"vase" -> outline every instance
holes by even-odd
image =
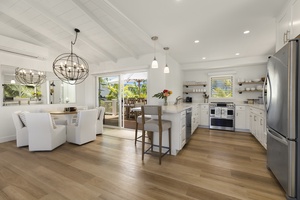
[[[167,106],[168,105],[167,98],[168,97],[164,97],[164,106]]]

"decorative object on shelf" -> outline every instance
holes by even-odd
[[[158,37],[156,36],[151,37],[152,41],[153,39],[154,45],[154,58],[151,65],[151,68],[158,68],[158,63],[156,59],[156,40],[158,40]]]
[[[16,68],[15,73],[15,78],[19,83],[27,85],[33,85],[37,86],[40,85],[46,81],[46,76],[44,72],[39,71],[31,69],[27,69],[30,71],[26,71],[26,69],[22,68]]]
[[[73,45],[75,45],[77,38],[77,36],[80,31],[80,30],[76,28],[74,29],[76,33],[75,40],[73,43],[71,40],[71,53],[64,53],[60,55],[54,60],[53,65],[53,70],[56,76],[62,81],[68,84],[69,84],[73,85],[82,83],[88,76],[89,72],[89,68],[88,64],[85,60],[74,53],[73,52]]]
[[[169,47],[164,47],[164,49],[166,53],[166,64],[164,69],[164,73],[170,73],[169,66],[168,68],[167,62],[167,58]]]
[[[167,101],[168,95],[169,97],[172,93],[172,91],[170,90],[164,89],[163,92],[160,92],[152,96],[160,99],[164,99],[164,105],[168,105]]]
[[[204,99],[204,103],[208,103],[209,95],[207,95],[206,93],[203,95]]]

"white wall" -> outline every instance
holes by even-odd
[[[174,102],[177,96],[182,96],[182,73],[180,65],[175,61],[172,57],[168,56],[168,65],[170,69],[170,74],[164,74],[163,70],[165,65],[165,54],[157,53],[156,57],[159,65],[159,69],[152,69],[150,66],[153,59],[153,54],[149,54],[141,56],[137,59],[131,58],[119,59],[117,63],[110,62],[106,62],[99,64],[99,67],[93,69],[92,74],[99,76],[106,75],[110,73],[114,73],[114,74],[130,72],[144,70],[148,71],[148,80],[147,85],[148,99],[148,104],[163,104],[163,100],[151,97],[156,93],[161,92],[165,89],[172,90],[173,93],[168,99],[169,102]],[[93,90],[96,91],[96,89]]]
[[[240,103],[249,99],[257,98],[260,94],[259,92],[245,92],[241,94],[238,93],[238,89],[246,87],[244,85],[240,87],[237,83],[239,78],[241,79],[250,80],[260,78],[265,76],[266,72],[266,64],[262,64],[258,65],[251,65],[238,67],[234,67],[222,69],[214,69],[196,70],[184,71],[183,76],[183,81],[207,81],[208,84],[209,82],[209,77],[210,77],[209,73],[214,74],[221,74],[224,72],[225,75],[228,72],[233,72],[234,78],[234,96],[233,101],[237,103]],[[185,98],[187,96],[193,97],[193,102],[204,102],[202,93],[189,93],[188,95],[184,94]],[[208,92],[210,89],[209,83],[207,87],[206,88]],[[251,87],[251,85],[247,85],[247,87]],[[208,99],[211,101],[216,101],[214,100]]]

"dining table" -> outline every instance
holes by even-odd
[[[50,114],[53,115],[61,115],[65,116],[67,120],[67,124],[69,125],[72,124],[72,120],[74,117],[75,116],[76,116],[78,112],[76,111],[51,111]]]

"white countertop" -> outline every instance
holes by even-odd
[[[234,104],[237,106],[247,106],[258,109],[263,110],[265,110],[265,108],[263,104]]]
[[[162,107],[163,109],[163,113],[167,113],[172,114],[170,113],[176,114],[174,113],[179,113],[187,109],[192,107],[193,105],[194,104],[190,104],[182,103],[183,104],[173,105],[164,106]]]

